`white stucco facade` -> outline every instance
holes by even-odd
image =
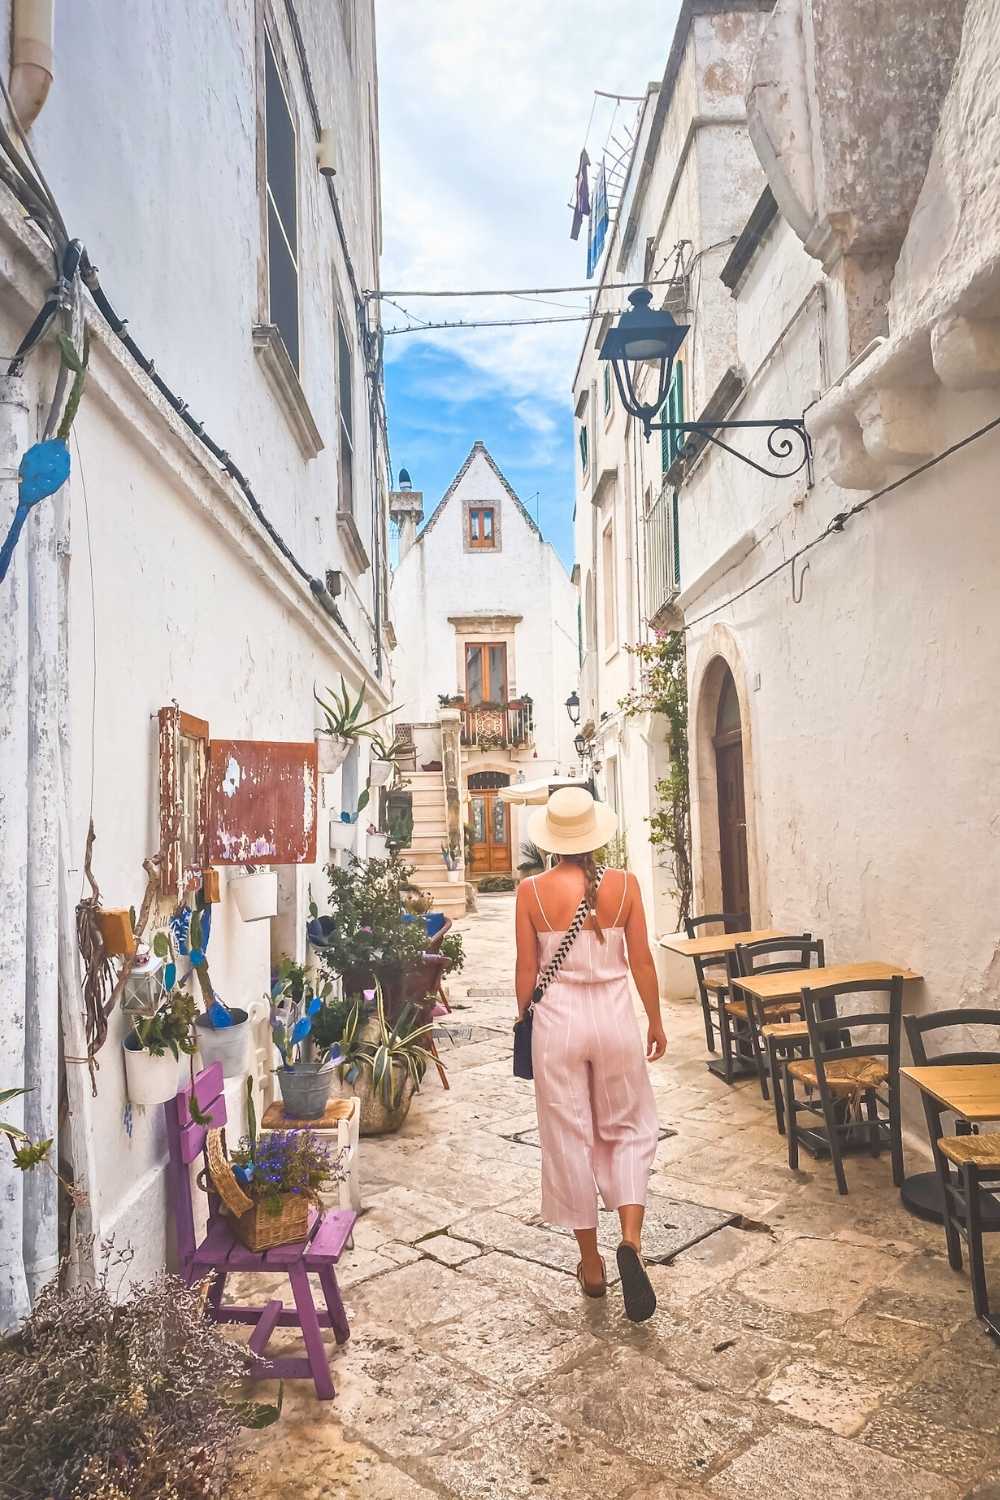
[[[58,6],[54,84],[30,137],[72,234],[84,240],[106,293],[141,348],[251,483],[259,504],[307,575],[300,575],[253,515],[242,492],[165,401],[83,294],[91,338],[90,373],[71,444],[72,478],[60,494],[34,511],[3,589],[0,863],[8,919],[0,959],[0,1086],[31,1087],[23,1119],[33,1137],[56,1136],[60,1155],[88,1197],[71,1229],[133,1246],[138,1276],[169,1259],[162,1109],[126,1111],[121,1013],[112,1014],[91,1098],[83,1035],[72,909],[83,892],[83,850],[91,814],[97,835],[93,865],[106,907],[140,905],[144,862],[160,845],[157,710],[175,701],[220,738],[309,742],[320,720],[312,689],[345,681],[377,710],[389,704],[385,454],[377,424],[382,382],[360,292],[377,285],[379,242],[377,90],[373,6],[244,1],[224,8],[189,0],[164,15],[139,7],[118,27],[97,3]],[[209,952],[213,983],[228,1004],[246,1007],[268,990],[272,956],[304,953],[304,916],[309,887],[322,905],[328,812],[365,783],[363,763],[321,780],[316,865],[282,868],[279,918],[247,925],[237,915],[224,868]],[[265,34],[278,64],[295,135],[293,186],[297,209],[298,375],[270,332],[262,65]],[[0,1310],[8,1324],[53,1271],[58,1250],[54,1180],[44,1172],[22,1177],[0,1162]],[[14,350],[53,281],[43,244],[6,190],[0,188],[0,348]],[[4,463],[40,435],[57,368],[50,342],[0,392],[5,432],[19,430]],[[333,194],[315,162],[318,127],[337,143]],[[57,1123],[58,1055],[64,1056],[69,1116]],[[230,1091],[236,1133],[241,1123],[238,1082]],[[339,441],[348,414],[354,465]],[[340,330],[350,353],[350,377],[337,349]],[[4,480],[3,528],[15,496]]]
[[[748,137],[743,88],[767,7],[748,0],[693,2],[683,5],[662,81],[649,89],[620,209],[602,263],[593,321],[588,328],[573,386],[577,449],[576,547],[583,628],[581,695],[601,792],[617,804],[630,867],[639,881],[653,928],[662,934],[677,928],[676,884],[670,858],[650,845],[648,820],[658,805],[656,786],[669,769],[670,749],[662,715],[624,716],[620,700],[640,687],[640,666],[628,647],[653,640],[676,594],[674,484],[665,475],[671,463],[656,432],[649,442],[624,410],[608,365],[597,357],[603,337],[626,295],[613,284],[650,280],[656,306],[665,306],[691,329],[681,350],[682,415],[691,421],[711,398],[732,362],[737,318],[718,275],[764,181]],[[583,463],[581,433],[585,434],[587,458]]]
[[[514,704],[529,699],[530,732],[517,732],[528,720],[519,718],[507,743],[480,746],[474,721],[466,715],[462,758],[463,790],[470,774],[493,772],[515,779],[568,773],[576,764],[572,727],[564,703],[578,683],[577,597],[564,567],[482,443],[476,442],[453,483],[410,546],[404,542],[392,582],[392,612],[399,643],[394,658],[394,691],[400,719],[418,726],[435,726],[441,710],[439,697],[455,697],[467,702],[466,646],[479,642],[503,646],[506,665],[505,701]],[[470,545],[470,508],[491,508],[494,546],[477,550]],[[511,831],[512,863],[517,868],[522,822],[515,811]],[[488,686],[486,698],[496,701]]]

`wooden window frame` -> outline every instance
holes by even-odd
[[[500,539],[500,506],[496,501],[476,500],[464,501],[463,533],[465,551],[494,552],[501,550]],[[488,515],[491,519],[490,534],[488,538],[477,537],[475,533],[476,529],[473,518]]]
[[[277,30],[265,13],[260,24],[258,107],[259,121],[259,164],[261,211],[264,254],[262,258],[262,304],[265,322],[277,329],[292,368],[299,379],[302,372],[301,209],[299,186],[300,143],[289,73],[277,36]],[[283,99],[293,139],[293,188],[295,219],[295,250],[288,241],[288,232],[272,189],[268,169],[267,71],[269,54]],[[288,347],[284,331],[274,318],[271,299],[271,236],[269,208],[273,208],[294,271],[296,316],[294,351]]]
[[[464,680],[463,687],[466,704],[470,707],[489,705],[505,706],[510,700],[510,662],[507,642],[495,640],[464,641],[463,661],[464,665]],[[481,652],[483,665],[482,678],[484,689],[483,695],[477,704],[473,704],[469,693],[468,682],[468,667],[470,653],[475,650]],[[503,650],[503,677],[504,697],[493,697],[489,668],[489,652],[495,649]],[[490,693],[484,691],[489,683]]]

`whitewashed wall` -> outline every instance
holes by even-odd
[[[57,523],[60,610],[68,641],[66,666],[70,801],[62,857],[73,901],[81,894],[83,846],[91,810],[97,833],[94,865],[106,906],[138,905],[143,889],[142,860],[158,847],[156,710],[174,699],[223,737],[309,741],[318,717],[311,690],[345,677],[377,706],[387,703],[388,672],[375,679],[373,570],[358,575],[337,530],[335,310],[340,301],[355,348],[355,515],[368,553],[382,504],[373,488],[364,373],[346,264],[324,182],[315,169],[313,125],[285,5],[267,11],[288,61],[298,138],[302,388],[325,445],[316,458],[305,459],[254,353],[250,330],[261,317],[255,33],[267,8],[239,0],[222,7],[186,0],[164,13],[133,3],[114,19],[92,0],[59,8],[55,82],[32,139],[71,232],[84,240],[111,299],[157,367],[251,480],[266,512],[314,577],[333,567],[349,575],[344,610],[354,641],[329,619],[254,521],[240,496],[95,318],[90,378],[74,432],[72,480],[49,514],[28,526]],[[79,1224],[134,1247],[138,1275],[163,1265],[168,1243],[161,1111],[134,1112],[130,1136],[123,1122],[122,1018],[116,1014],[100,1062],[97,1099],[91,1101],[85,1068],[70,1064],[71,1132],[88,1144],[75,1166],[91,1201]],[[318,105],[338,144],[337,190],[359,285],[376,285],[378,234],[371,142],[377,143],[373,7],[356,4],[350,59],[337,7],[299,0],[298,10]],[[51,271],[29,226],[0,189],[0,348],[13,350],[51,285]],[[245,927],[225,891],[215,916],[209,954],[214,984],[229,1003],[244,1006],[267,990],[272,945],[269,922]],[[280,932],[301,950],[307,886],[322,900],[328,845],[321,815],[317,866],[289,872]],[[55,373],[52,355],[43,351],[27,368],[32,438]],[[3,833],[21,816],[16,787],[4,786]],[[5,1209],[18,1213],[21,1186],[0,1180]],[[323,795],[339,807],[338,777]]]

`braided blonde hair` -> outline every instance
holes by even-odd
[[[605,942],[605,935],[598,918],[596,909],[598,892],[598,869],[593,852],[589,851],[583,854],[561,855],[560,860],[575,864],[582,869],[585,879],[585,896],[593,918],[594,930],[600,942]]]

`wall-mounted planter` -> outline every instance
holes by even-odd
[[[370,784],[373,788],[385,786],[391,778],[393,767],[393,761],[376,758],[372,758],[369,765],[369,776]]]
[[[356,823],[344,821],[341,817],[334,815],[330,821],[330,851],[352,851],[356,844]]]
[[[96,914],[105,952],[109,956],[129,956],[135,953],[136,941],[132,926],[130,912],[126,910],[99,909]]]
[[[384,833],[367,834],[366,850],[369,859],[386,859],[388,851],[388,835]]]
[[[240,916],[245,923],[276,917],[278,908],[278,879],[276,871],[260,871],[231,880],[229,887],[233,894]]]
[[[318,772],[322,774],[333,773],[340,769],[352,747],[352,740],[321,733],[316,734]]]
[[[195,1021],[196,1037],[203,1067],[207,1068],[216,1062],[221,1063],[224,1078],[245,1076],[249,1069],[248,1048],[250,1029],[248,1013],[243,1009],[232,1008],[233,1025],[216,1029],[209,1024],[207,1016],[198,1016]]]
[[[166,1103],[176,1095],[180,1086],[180,1064],[169,1049],[161,1056],[156,1056],[140,1047],[135,1032],[130,1032],[123,1043],[128,1099],[135,1105],[157,1105]]]

